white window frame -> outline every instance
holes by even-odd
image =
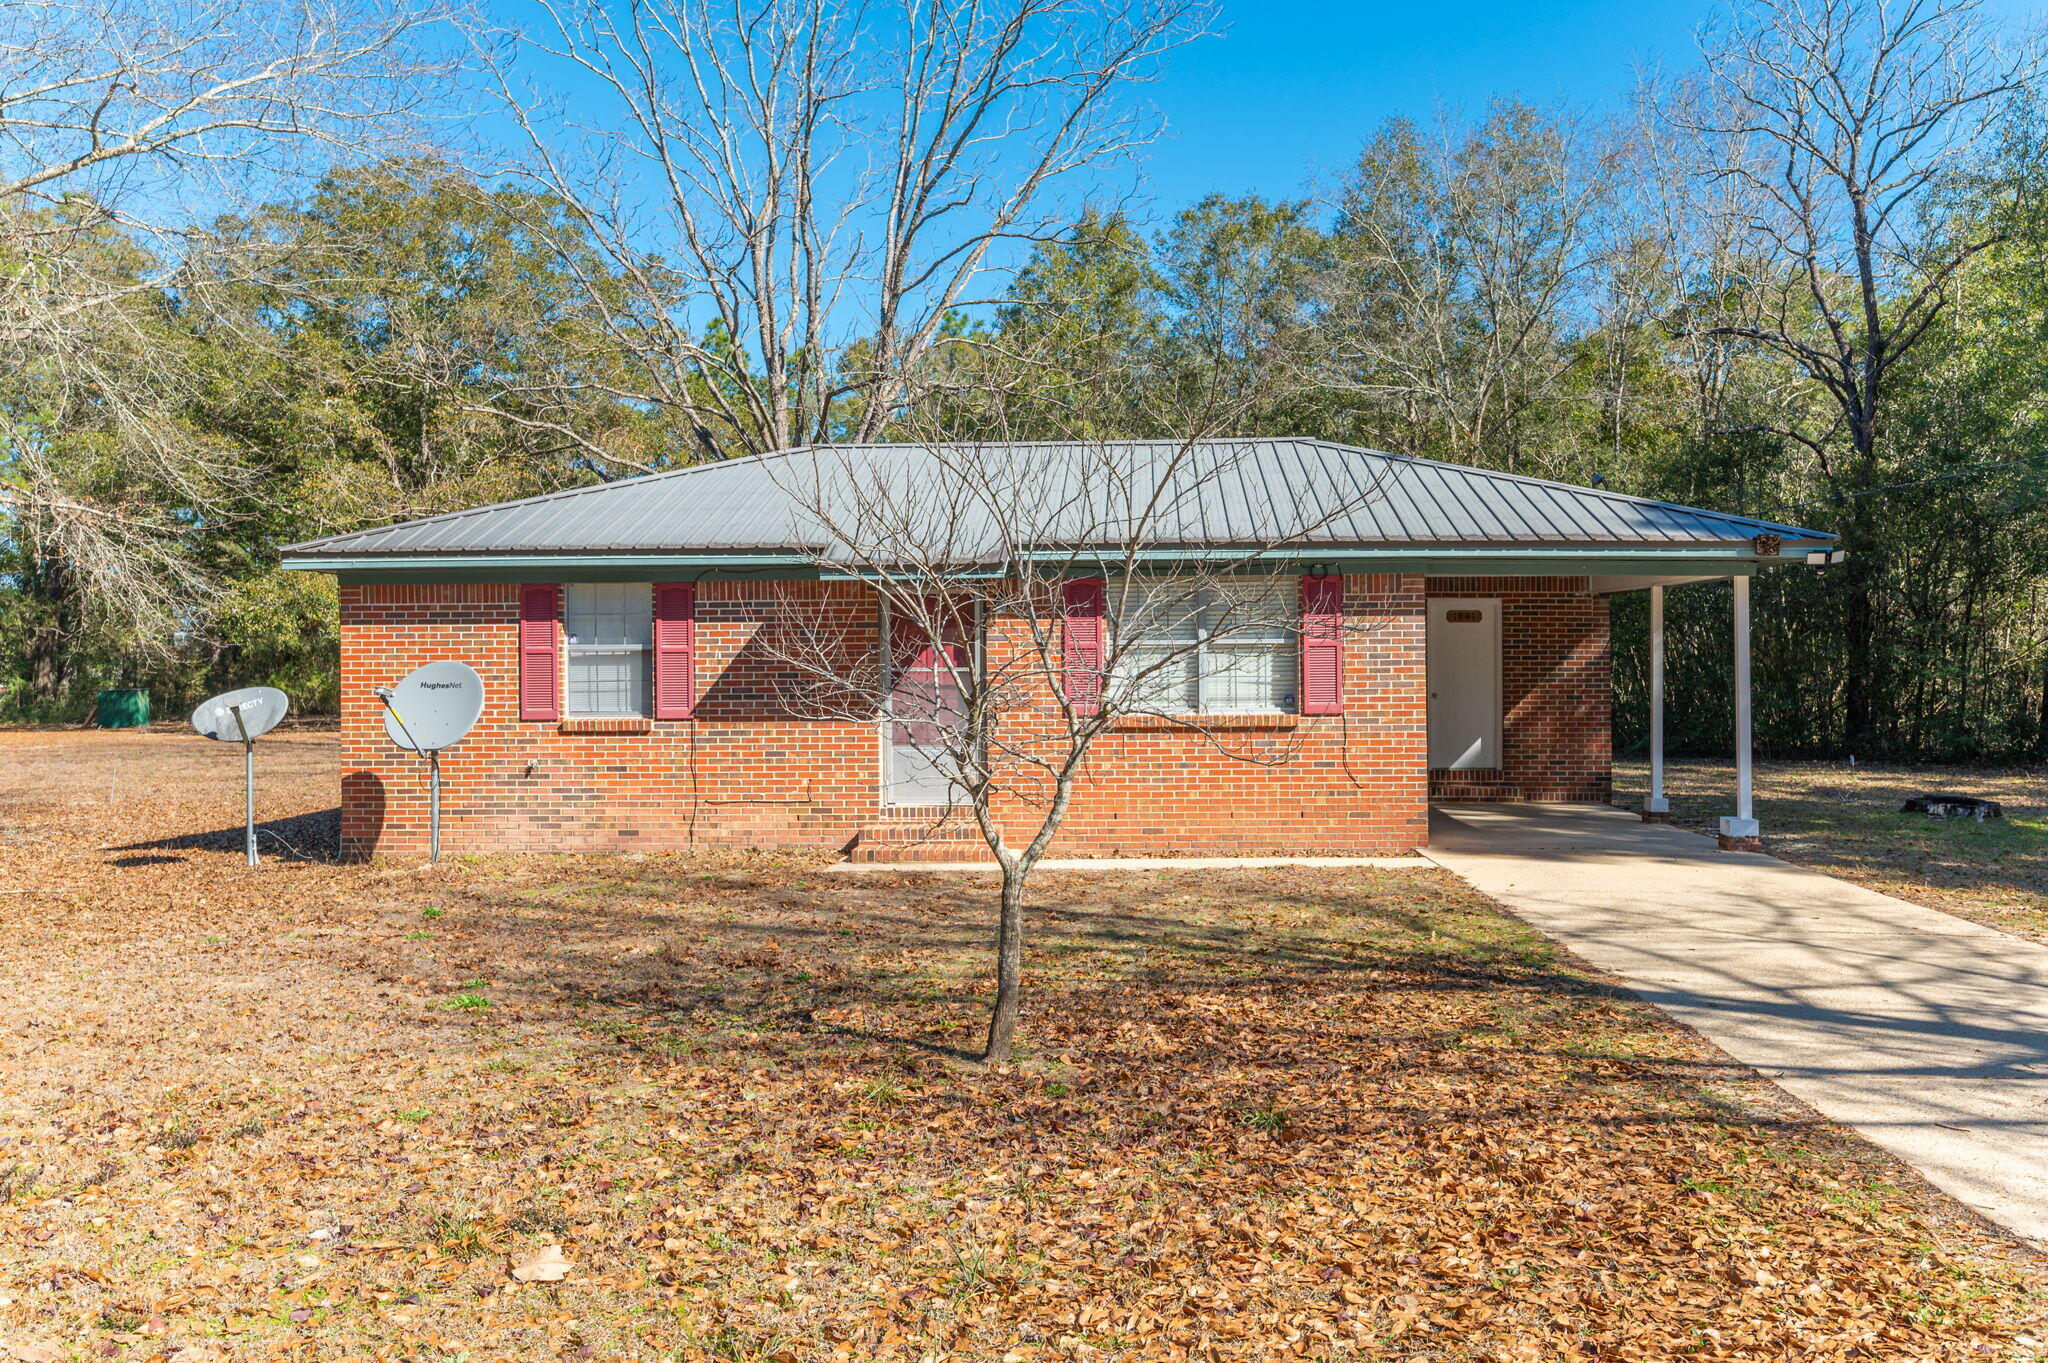
[[[1192,641],[1185,634],[1186,624],[1161,638],[1170,647],[1183,647],[1192,642],[1193,649],[1176,662],[1176,667],[1193,666],[1194,709],[1161,707],[1140,712],[1168,715],[1298,714],[1300,710],[1300,621],[1255,629],[1241,626],[1228,632],[1224,643],[1212,643],[1212,634],[1198,623],[1215,589],[1191,586],[1185,590],[1194,602]],[[1239,655],[1258,652],[1284,656],[1288,680],[1284,706],[1267,702],[1247,705],[1220,704],[1212,690],[1224,675],[1210,663],[1217,655]],[[1269,580],[1277,602],[1295,601],[1288,616],[1298,614],[1298,578],[1277,576]],[[1112,577],[1105,585],[1105,614],[1112,614],[1124,595],[1124,583]],[[1125,638],[1117,631],[1119,659],[1143,652],[1147,635]],[[1129,579],[1134,595],[1145,590],[1146,577]],[[1291,584],[1297,595],[1290,599],[1285,592]],[[1175,679],[1177,689],[1186,683]]]
[[[563,714],[565,718],[590,719],[645,718],[652,715],[653,675],[653,589],[650,583],[566,583],[563,592]],[[627,643],[577,643],[572,626],[575,594],[593,589],[637,589],[645,594],[647,643],[638,645]],[[640,660],[639,705],[635,708],[612,710],[591,710],[576,708],[575,658],[617,657],[637,654]]]

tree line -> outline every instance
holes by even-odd
[[[0,120],[0,682],[9,719],[76,719],[100,686],[145,685],[167,706],[231,684],[278,683],[311,711],[334,704],[336,637],[331,584],[276,568],[277,546],[324,533],[791,444],[886,439],[1300,434],[1763,516],[1843,534],[1847,563],[1758,579],[1757,740],[1766,753],[1955,761],[2048,759],[2048,230],[2037,54],[1966,2],[1745,4],[1702,34],[1700,63],[1603,113],[1518,100],[1362,129],[1354,162],[1288,198],[1221,194],[1145,217],[1114,193],[1159,126],[1144,84],[1216,15],[1178,0],[1010,0],[896,13],[772,0],[731,7],[662,0],[663,22],[621,26],[603,5],[553,7],[516,32],[428,9],[331,5],[253,32],[225,5],[25,4],[4,21]],[[1668,627],[1673,749],[1719,752],[1729,743],[1727,585],[1675,588]],[[1615,599],[1618,737],[1640,739],[1646,614],[1641,596]],[[491,144],[454,145],[434,110],[488,105]]]

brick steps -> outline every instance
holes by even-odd
[[[1433,803],[1517,803],[1526,798],[1519,786],[1507,780],[1498,769],[1438,770],[1430,772],[1430,798]]]
[[[1433,803],[1446,804],[1471,803],[1520,803],[1525,798],[1519,788],[1505,783],[1461,783],[1433,790],[1431,798]]]
[[[846,853],[847,860],[861,864],[972,861],[993,860],[979,829],[946,811],[935,811],[912,817],[891,817],[863,826]]]

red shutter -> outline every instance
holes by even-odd
[[[653,631],[654,659],[654,719],[689,719],[694,711],[695,636],[695,583],[666,583],[655,585]]]
[[[1300,585],[1301,628],[1300,651],[1300,712],[1306,715],[1327,715],[1343,713],[1342,675],[1343,663],[1342,613],[1342,578],[1334,575],[1320,578],[1304,577]]]
[[[1102,578],[1071,579],[1063,584],[1064,639],[1063,644],[1064,682],[1066,693],[1078,713],[1091,715],[1100,712],[1103,685],[1102,672],[1104,643],[1103,628],[1105,584]]]
[[[560,719],[560,671],[559,640],[560,586],[552,583],[528,583],[520,588],[519,653],[520,666],[519,685],[520,718],[525,721],[552,721]]]

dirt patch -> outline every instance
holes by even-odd
[[[494,858],[342,866],[310,852],[251,873],[213,835],[238,827],[236,754],[173,734],[0,738],[0,963],[0,1345],[58,1344],[80,1358],[1162,1359],[1345,1356],[1381,1359],[1984,1358],[2029,1356],[2037,1262],[1439,873],[1348,870],[1046,875],[1034,897],[1025,1044],[1013,1064],[986,1072],[960,1060],[986,1016],[987,882],[927,874],[825,877],[814,860],[771,856]],[[267,752],[263,816],[283,828],[333,806],[333,739],[309,735]]]

